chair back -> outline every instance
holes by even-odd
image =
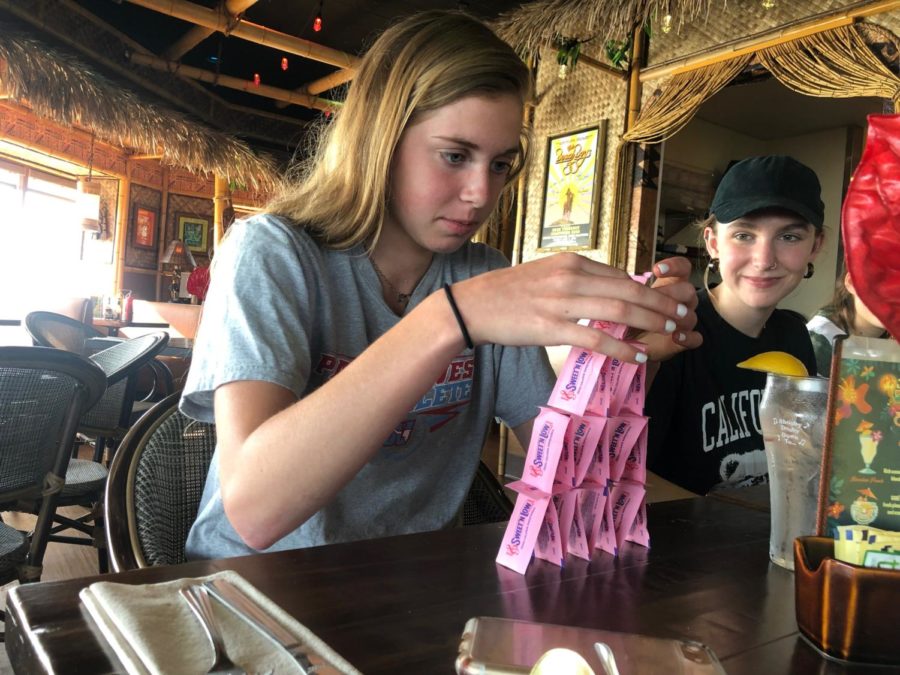
[[[180,392],[169,396],[157,404],[134,425],[119,446],[112,463],[106,489],[106,525],[108,549],[112,569],[117,572],[151,566],[177,564],[185,561],[184,548],[189,530],[196,518],[209,467],[216,444],[216,425],[196,421],[183,415],[178,409]]]
[[[513,504],[505,494],[501,485],[484,462],[480,461],[472,484],[463,505],[462,522],[463,526],[487,523],[502,522],[508,520],[513,510]]]
[[[37,345],[56,348],[86,356],[90,353],[86,344],[89,339],[102,337],[103,334],[90,325],[64,315],[47,311],[35,311],[27,314],[25,318],[25,326],[27,331]]]
[[[165,348],[169,336],[163,332],[155,332],[118,342],[93,354],[88,357],[103,370],[107,377],[107,391],[100,401],[85,414],[80,429],[88,433],[93,433],[121,438],[130,425],[131,413],[134,401],[137,381],[136,373]],[[88,342],[97,344],[92,339]]]
[[[106,377],[100,368],[83,357],[69,352],[41,347],[0,347],[0,503],[7,505],[23,502],[40,502],[40,509],[30,545],[29,564],[38,578],[51,522],[64,481],[78,422],[83,412],[100,398],[106,387]]]

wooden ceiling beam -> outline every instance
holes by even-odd
[[[128,0],[130,3],[226,34],[289,53],[345,69],[355,68],[359,61],[358,57],[284,33],[242,20],[233,25],[229,18],[216,10],[182,0]]]
[[[251,81],[226,75],[214,73],[198,68],[140,53],[131,53],[128,58],[132,63],[190,78],[293,104],[323,111],[332,111],[342,105],[338,102],[262,84],[257,85]]]
[[[163,58],[170,60],[178,60],[184,55],[205,39],[215,32],[209,28],[195,25],[187,31],[184,35],[161,54]],[[231,18],[232,22],[237,21],[241,14],[248,8],[257,2],[257,0],[225,0],[221,7],[225,14]]]

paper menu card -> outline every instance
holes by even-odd
[[[839,525],[865,525],[887,530],[900,531],[900,385],[900,347],[893,339],[879,339],[855,336],[836,339],[832,366],[818,516],[818,532],[832,537]]]

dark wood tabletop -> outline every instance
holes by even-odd
[[[597,551],[590,562],[569,557],[565,569],[535,560],[523,577],[494,563],[504,527],[501,523],[362,542],[106,575],[103,579],[138,584],[205,575],[224,569],[234,569],[331,645],[364,673],[452,673],[463,626],[473,616],[493,616],[696,640],[705,643],[717,654],[729,674],[862,673],[871,669],[845,667],[826,661],[796,633],[793,575],[768,560],[769,515],[763,511],[728,501],[701,498],[649,505],[652,550],[629,544],[618,559]],[[20,586],[10,591],[6,624],[6,647],[16,673],[108,673],[122,670],[92,630],[79,605],[78,592],[97,577]]]

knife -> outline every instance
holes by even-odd
[[[203,583],[213,596],[260,632],[281,646],[299,665],[302,675],[312,675],[317,672],[317,667],[312,664],[307,653],[307,647],[300,643],[294,635],[279,623],[261,606],[252,598],[239,588],[225,579],[214,579]]]

